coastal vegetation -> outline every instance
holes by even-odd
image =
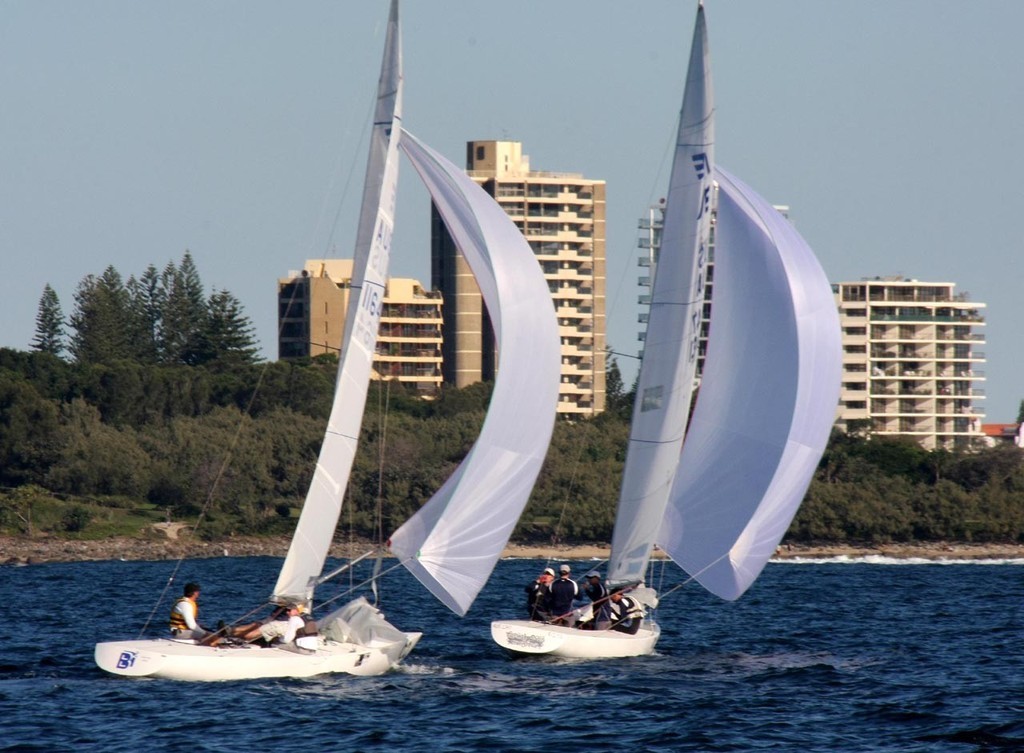
[[[301,362],[172,364],[113,358],[104,362],[66,361],[51,353],[0,349],[0,534],[44,534],[88,538],[135,534],[160,521],[193,523],[202,515],[201,535],[215,539],[232,533],[266,535],[290,533],[312,473],[333,391],[335,359],[329,356]],[[914,441],[835,432],[787,539],[792,543],[1024,542],[1024,466],[1019,448],[1002,446],[966,453],[923,450]],[[392,381],[373,384],[341,528],[379,541],[429,497],[472,445],[484,417],[491,385],[443,390],[436,400],[423,401]],[[558,421],[544,469],[513,538],[521,542],[601,542],[609,539],[628,433],[629,397],[613,377],[609,411],[590,420]]]
[[[314,468],[333,393],[336,357],[259,363],[251,325],[234,296],[222,290],[207,296],[189,254],[179,262],[126,281],[112,267],[79,283],[73,313],[65,319],[57,295],[48,285],[41,297],[32,352],[0,348],[0,535],[51,535],[87,539],[139,535],[161,521],[196,525],[198,534],[213,540],[232,534],[275,535],[291,533]],[[850,433],[834,432],[786,541],[807,544],[870,544],[935,542],[1024,543],[1024,465],[1021,450],[1009,444],[970,452],[926,451],[910,439],[873,436],[863,427],[850,426]],[[491,385],[444,389],[428,402],[391,381],[373,383],[340,529],[351,535],[381,541],[431,496],[471,447],[483,421]],[[607,378],[608,410],[591,420],[557,421],[545,465],[513,538],[519,543],[604,543],[610,538],[628,435],[632,396],[624,387],[615,359],[610,357]]]

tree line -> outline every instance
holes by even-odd
[[[204,513],[200,534],[214,538],[234,533],[278,534],[291,532],[313,471],[333,393],[336,360],[332,355],[298,362],[184,365],[115,360],[103,363],[68,362],[50,353],[0,349],[0,529],[7,533],[48,531],[77,535],[109,535],[130,520],[138,526],[165,519],[192,522]],[[835,432],[787,538],[793,542],[1024,541],[1024,467],[1018,447],[1004,446],[968,453],[924,450],[913,441]],[[382,541],[442,484],[475,442],[490,396],[490,384],[443,390],[436,400],[424,401],[396,383],[373,383],[339,530]],[[610,410],[590,420],[557,421],[552,444],[532,497],[513,535],[517,541],[603,542],[610,538],[629,428],[629,396],[613,388]]]
[[[80,281],[71,315],[65,319],[55,292],[47,285],[40,302],[32,352],[0,348],[0,531],[91,536],[136,532],[157,520],[196,521],[202,516],[201,536],[290,533],[312,475],[333,395],[337,360],[333,355],[291,362],[259,362],[251,324],[237,300],[225,289],[208,295],[187,251],[179,264],[169,263],[160,273],[151,264],[140,277],[124,280],[114,267]],[[801,508],[786,537],[792,542],[1024,541],[1024,467],[1018,447],[1004,446],[968,453],[925,450],[909,439],[878,437],[856,430],[834,433]],[[483,421],[490,394],[490,384],[443,389],[436,400],[425,401],[392,382],[373,383],[340,529],[381,541],[434,493],[471,448]],[[520,541],[602,542],[610,539],[629,429],[633,395],[625,389],[615,358],[608,358],[607,411],[591,420],[558,421],[544,467],[513,537]]]
[[[207,296],[198,271],[190,254],[186,250],[180,263],[169,262],[161,272],[151,263],[138,278],[133,275],[125,282],[119,271],[109,265],[100,276],[89,275],[81,280],[74,293],[74,309],[66,318],[59,297],[49,284],[45,285],[39,304],[32,350],[60,357],[67,352],[76,363],[109,363],[121,360],[130,360],[140,364],[188,365],[254,363],[258,350],[251,322],[237,298],[226,289],[215,290]]]

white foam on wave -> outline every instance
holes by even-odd
[[[1024,558],[989,558],[979,559],[949,558],[897,557],[881,555],[864,555],[860,556],[838,555],[829,557],[806,557],[774,558],[769,561],[775,564],[791,564],[795,565],[818,564],[865,564],[888,565],[1024,565]]]
[[[456,670],[450,667],[402,662],[395,666],[392,670],[398,673],[410,675],[431,675],[450,676],[455,674]]]

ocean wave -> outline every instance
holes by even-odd
[[[862,564],[885,565],[1024,565],[1024,558],[944,558],[900,557],[881,555],[836,555],[823,557],[799,557],[774,558],[769,561],[774,564],[791,564],[796,565],[819,564]]]

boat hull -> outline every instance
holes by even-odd
[[[570,658],[597,659],[640,656],[652,653],[660,635],[660,628],[656,623],[644,622],[638,632],[634,635],[612,630],[595,631],[572,628],[525,620],[502,620],[491,623],[491,636],[497,644],[512,653],[519,655],[545,655]]]
[[[100,643],[95,646],[95,661],[100,668],[115,675],[130,677],[150,677],[187,681],[218,681],[286,677],[302,678],[331,673],[343,673],[361,676],[380,675],[392,668],[411,651],[421,637],[421,633],[404,633],[405,639],[367,646],[325,640],[315,652],[303,652],[287,647],[258,648],[253,646],[211,647],[165,639],[132,640]]]

